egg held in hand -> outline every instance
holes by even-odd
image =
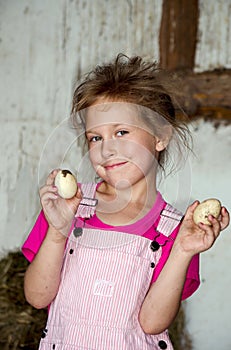
[[[74,197],[76,193],[78,188],[77,181],[74,175],[68,170],[59,170],[55,178],[55,182],[54,183],[58,190],[58,192],[59,196],[65,199],[70,199]]]
[[[212,199],[208,199],[200,203],[196,208],[193,214],[193,219],[196,224],[199,224],[200,222],[211,226],[211,222],[208,220],[208,216],[211,215],[216,218],[218,218],[220,214],[221,210],[221,205],[220,201],[214,198],[210,198]]]

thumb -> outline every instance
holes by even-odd
[[[197,200],[193,202],[187,209],[185,215],[185,219],[187,220],[189,220],[193,219],[193,215],[194,211],[199,204],[200,202]]]
[[[77,191],[74,197],[65,200],[67,205],[67,208],[68,206],[71,212],[73,216],[74,215],[75,215],[79,205],[83,197],[82,193],[80,188],[78,187]]]
[[[77,207],[83,198],[83,195],[80,187],[78,187],[77,191],[74,197],[71,199],[74,204],[74,206],[75,206]]]
[[[80,201],[82,200],[83,196],[83,194],[80,187],[78,186],[77,192],[76,193],[74,197]]]

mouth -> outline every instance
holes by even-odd
[[[124,162],[118,162],[110,164],[105,164],[104,167],[106,170],[112,170],[116,168],[122,167],[123,165],[127,164],[127,161],[122,161]]]

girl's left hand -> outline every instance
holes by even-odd
[[[193,256],[198,253],[205,251],[212,247],[217,238],[222,230],[224,230],[229,224],[229,214],[225,207],[222,207],[220,217],[217,219],[210,215],[208,216],[211,226],[201,223],[197,225],[193,220],[193,212],[200,202],[196,201],[191,205],[189,206],[187,210],[180,229],[174,244],[178,245],[182,251]]]

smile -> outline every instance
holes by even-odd
[[[126,162],[128,161],[123,161],[125,162],[121,162],[112,164],[105,165],[104,168],[107,170],[111,170],[122,166],[128,163]]]

